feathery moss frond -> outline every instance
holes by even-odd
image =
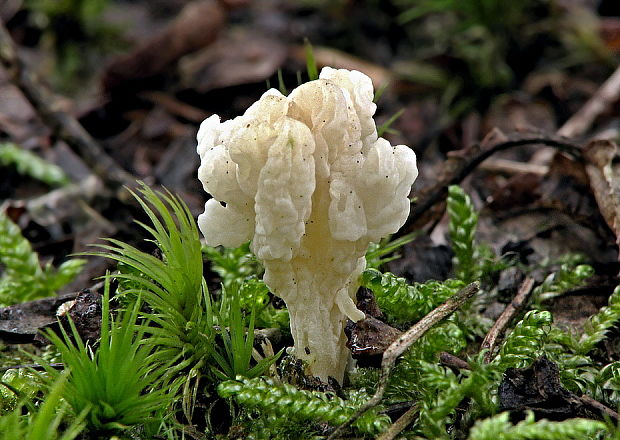
[[[4,267],[4,276],[42,276],[42,271],[37,254],[33,250],[28,240],[22,234],[21,230],[4,212],[0,212],[0,248],[2,252],[0,254],[0,261]]]
[[[467,283],[487,277],[492,273],[510,266],[510,262],[497,260],[489,246],[476,244],[475,237],[478,220],[478,215],[469,196],[458,185],[453,185],[448,188],[447,207],[449,219],[449,234],[454,254],[453,262],[455,276]]]
[[[620,361],[615,361],[605,366],[595,373],[595,381],[600,388],[601,396],[605,401],[610,402],[612,407],[620,407]]]
[[[221,281],[226,289],[233,283],[241,283],[246,279],[254,275],[259,275],[264,271],[256,258],[251,252],[249,248],[249,241],[236,248],[232,248],[203,246],[202,251],[205,255],[210,263],[212,270],[219,275]]]
[[[541,284],[535,288],[532,297],[536,300],[541,301],[550,299],[561,294],[570,289],[583,285],[584,281],[595,273],[592,267],[586,264],[579,264],[574,259],[570,259],[562,263],[558,271],[549,274]]]
[[[373,292],[382,311],[386,313],[392,319],[403,322],[410,322],[418,320],[456,293],[460,289],[464,287],[465,283],[459,280],[448,280],[443,282],[435,281],[429,281],[423,284],[419,283],[409,284],[406,279],[397,277],[390,273],[382,273],[374,269],[367,269],[362,274],[360,279],[361,285],[369,289]]]
[[[500,349],[498,356],[495,358],[494,363],[504,370],[510,367],[524,367],[533,361],[537,356],[543,347],[550,329],[552,322],[552,316],[550,312],[546,311],[529,311],[506,338]]]
[[[455,273],[457,277],[467,283],[476,279],[478,275],[475,270],[476,264],[476,259],[474,242],[478,219],[478,215],[469,196],[458,185],[452,185],[448,188],[447,209],[449,217],[449,233],[454,253]]]
[[[584,325],[584,332],[579,341],[578,354],[586,354],[593,350],[596,345],[605,338],[608,331],[620,321],[620,286],[617,286],[608,301],[608,306],[601,308],[599,312],[591,317]]]
[[[5,371],[0,380],[0,414],[5,414],[14,410],[21,400],[32,399],[41,391],[43,384],[39,377],[34,372],[24,369],[10,369]]]
[[[451,317],[426,332],[424,336],[405,352],[397,364],[390,377],[389,384],[385,396],[386,402],[395,403],[410,400],[417,400],[427,391],[434,395],[437,390],[429,382],[429,378],[432,374],[428,372],[431,365],[438,368],[442,371],[436,377],[440,382],[447,383],[447,376],[443,368],[436,365],[439,354],[444,351],[455,354],[459,353],[467,346],[467,340],[463,331],[457,323],[458,319]],[[355,385],[371,389],[376,386],[378,378],[376,369],[366,368],[361,368],[350,377]],[[427,375],[423,380],[422,375]]]
[[[245,379],[240,377],[235,381],[222,382],[218,387],[218,393],[223,397],[234,397],[241,405],[256,408],[263,412],[296,421],[317,420],[336,425],[344,423],[362,403],[358,402],[354,403],[341,399],[333,394],[300,390],[291,385],[278,383],[269,378],[263,378]],[[354,426],[361,431],[373,434],[378,433],[386,429],[390,422],[388,416],[378,415],[376,409],[368,412],[355,422]],[[357,399],[363,402],[367,399]]]
[[[275,308],[269,293],[269,289],[263,281],[255,277],[251,277],[243,282],[239,288],[239,292],[241,303],[241,308],[246,311],[255,311],[257,328],[278,328],[287,334],[290,330],[289,314],[287,308]]]
[[[446,426],[452,422],[457,406],[466,398],[483,399],[482,405],[489,406],[489,390],[494,382],[488,379],[489,369],[485,366],[469,371],[464,371],[457,377],[449,369],[428,363],[421,363],[422,371],[421,377],[423,390],[419,418],[414,430],[431,439],[450,439]]]
[[[499,439],[506,440],[576,440],[597,438],[595,436],[606,430],[605,424],[599,421],[577,418],[565,420],[561,422],[552,422],[546,419],[535,421],[534,414],[530,411],[525,419],[514,426],[510,421],[510,412],[504,412],[486,419],[477,421],[470,431],[468,440],[495,440]]]
[[[55,270],[51,265],[47,265],[44,270],[46,277],[45,281],[48,288],[55,292],[56,292],[64,286],[72,282],[81,271],[86,262],[87,261],[83,259],[72,258],[62,263]]]
[[[0,212],[0,263],[3,267],[4,271],[0,280],[0,304],[9,305],[53,295],[59,289],[73,280],[81,270],[85,263],[84,259],[72,259],[65,262],[57,269],[50,264],[42,268],[40,264],[38,256],[27,239],[23,236],[20,228],[4,212]]]
[[[465,333],[458,323],[458,317],[450,317],[440,324],[435,326],[425,333],[426,334],[414,344],[407,355],[408,358],[415,357],[419,359],[431,362],[436,361],[440,352],[445,352],[457,354],[467,346],[467,339]]]
[[[224,291],[234,286],[238,290],[241,308],[247,312],[255,309],[256,317],[256,326],[266,328],[279,328],[285,332],[289,332],[289,317],[287,308],[276,309],[272,303],[268,288],[259,277],[264,270],[249,248],[249,242],[235,248],[202,246],[202,251],[209,262],[212,270],[218,274]],[[220,296],[220,308],[229,306],[221,303],[227,299]],[[224,313],[220,318],[226,318]]]
[[[69,179],[61,168],[53,164],[46,161],[35,154],[12,143],[0,143],[0,166],[6,167],[11,166],[15,167],[20,174],[29,176],[45,183],[51,186],[62,186],[69,183]]]

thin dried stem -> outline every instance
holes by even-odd
[[[391,425],[388,430],[377,436],[376,440],[392,440],[396,438],[403,430],[413,422],[418,413],[418,407],[415,405],[408,410]]]
[[[499,338],[505,331],[507,327],[516,315],[525,305],[533,290],[534,283],[534,279],[527,277],[521,284],[517,293],[512,301],[506,307],[487,334],[484,339],[481,345],[481,350],[488,350],[484,356],[484,360],[487,364],[492,360],[494,350],[497,344]]]
[[[576,137],[584,135],[589,129],[597,118],[607,109],[620,98],[620,67],[618,67],[611,76],[607,79],[590,99],[574,114],[564,124],[558,131],[558,135],[566,137]]]
[[[468,285],[462,289],[444,303],[429,313],[391,344],[383,354],[381,367],[382,371],[376,391],[369,401],[361,407],[344,423],[337,428],[328,438],[328,440],[336,439],[364,413],[370,409],[378,405],[382,398],[387,387],[390,374],[398,357],[403,353],[425,334],[429,329],[461,307],[464,303],[476,294],[479,289],[479,283],[475,282]]]
[[[0,367],[0,374],[10,370],[17,369],[26,369],[38,371],[44,371],[48,367],[55,369],[60,370],[64,369],[64,363],[51,363],[44,366],[44,365],[32,363],[33,364],[23,364],[19,365],[9,366]]]

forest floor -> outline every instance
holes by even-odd
[[[578,338],[608,303],[620,280],[620,151],[620,10],[613,0],[522,1],[510,6],[501,1],[416,1],[156,0],[45,1],[6,0],[0,6],[0,213],[19,229],[4,228],[3,234],[21,234],[37,255],[42,273],[59,274],[49,288],[32,287],[15,296],[2,287],[10,273],[6,246],[20,242],[16,237],[0,237],[0,326],[3,371],[30,362],[16,348],[41,354],[41,329],[55,325],[57,307],[86,289],[103,294],[101,276],[117,267],[112,259],[88,255],[78,269],[60,266],[109,236],[152,253],[156,249],[136,221],[148,222],[148,217],[123,187],[137,188],[137,180],[157,188],[166,188],[186,203],[194,218],[202,212],[207,196],[196,176],[201,160],[196,153],[196,134],[201,121],[215,113],[224,120],[239,116],[271,86],[287,92],[308,79],[307,63],[310,46],[316,65],[363,71],[379,93],[375,118],[390,143],[410,146],[417,155],[419,175],[412,189],[411,215],[395,238],[415,234],[381,269],[416,284],[458,276],[447,207],[448,187],[458,184],[467,195],[478,219],[474,229],[480,268],[487,303],[477,312],[489,325],[479,334],[472,330],[467,348],[455,353],[437,352],[436,363],[459,375],[484,346],[517,323],[529,309],[549,311],[554,326]],[[617,421],[617,389],[601,380],[598,396],[563,384],[581,398],[592,419]],[[598,372],[620,360],[620,332],[613,321],[588,362]],[[559,294],[530,296],[552,274],[577,271],[589,265],[588,273]],[[455,403],[445,436],[466,439],[474,421],[462,416],[468,406],[464,398]],[[244,438],[244,431],[227,418],[213,431],[228,438]],[[205,259],[205,276],[211,291],[217,291],[223,275]],[[411,402],[390,416],[407,427],[417,415]],[[527,364],[556,385],[543,356]],[[555,421],[584,415],[559,403]],[[504,407],[518,412],[543,406],[521,401]],[[202,424],[178,418],[197,439]],[[423,420],[408,435],[431,435]],[[315,430],[313,435],[330,435],[337,423]],[[87,316],[88,303],[82,312],[88,325],[100,325]],[[292,343],[285,333],[277,348]],[[46,162],[21,154],[31,152]]]

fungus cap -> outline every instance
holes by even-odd
[[[403,225],[409,213],[409,191],[417,175],[416,158],[412,150],[404,145],[392,146],[386,139],[378,138],[373,118],[376,108],[371,80],[358,71],[337,70],[326,67],[322,70],[319,79],[299,86],[287,97],[271,88],[241,116],[222,123],[216,114],[203,122],[198,133],[198,150],[201,160],[198,176],[205,190],[212,196],[198,220],[199,226],[209,245],[237,246],[251,239],[251,249],[265,267],[265,282],[274,293],[284,299],[289,309],[296,355],[308,362],[310,372],[326,380],[329,375],[341,381],[348,357],[343,330],[346,318],[356,321],[364,317],[352,301],[358,286],[357,278],[365,266],[364,255],[369,243],[395,232]]]

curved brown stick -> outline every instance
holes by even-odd
[[[493,358],[493,353],[499,338],[505,331],[507,327],[515,316],[525,305],[529,297],[533,290],[534,283],[534,279],[527,277],[522,283],[517,293],[512,301],[506,307],[487,334],[484,339],[481,345],[481,350],[485,349],[489,350],[484,354],[484,362],[489,363]]]
[[[34,108],[42,120],[52,131],[54,135],[66,142],[66,144],[80,156],[96,175],[102,179],[109,187],[115,190],[120,190],[125,186],[132,188],[136,187],[136,179],[116,163],[90,135],[77,120],[74,116],[62,110],[57,97],[46,88],[26,66],[21,59],[4,24],[0,20],[0,64],[6,71],[10,80],[23,94]]]
[[[578,397],[582,404],[604,416],[608,417],[616,423],[617,423],[620,418],[620,416],[617,412],[592,398],[586,395]]]
[[[620,98],[620,66],[614,72],[603,84],[591,98],[574,114],[564,124],[558,131],[558,135],[568,137],[575,137],[584,135],[594,122],[599,115],[605,111],[615,102]]]
[[[408,410],[391,425],[388,430],[384,432],[375,439],[378,440],[392,440],[398,436],[405,428],[411,424],[419,412],[419,408],[415,405]]]
[[[408,219],[401,232],[403,234],[420,229],[429,224],[434,224],[443,214],[443,206],[435,208],[437,204],[444,201],[447,196],[449,186],[460,183],[467,176],[482,162],[496,152],[519,146],[534,144],[541,144],[553,147],[575,157],[582,157],[580,146],[563,138],[537,134],[531,135],[514,134],[507,136],[495,128],[480,144],[475,144],[463,150],[451,152],[443,167],[443,174],[435,185],[418,193],[416,200],[412,205]]]

